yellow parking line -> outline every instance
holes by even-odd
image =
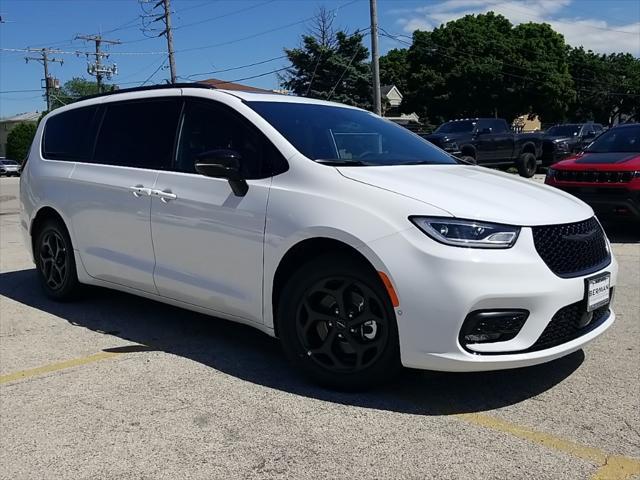
[[[55,363],[31,369],[24,370],[13,373],[0,376],[0,384],[2,384],[41,375],[52,372],[66,369],[91,363],[114,357],[121,354],[117,352],[107,352],[103,351],[92,355]]]
[[[610,455],[601,450],[587,446],[549,434],[533,430],[498,418],[477,413],[456,414],[456,417],[469,423],[509,434],[544,446],[596,464],[600,467],[591,478],[591,480],[626,480],[635,475],[640,475],[640,460],[622,456]]]
[[[640,460],[624,456],[610,455],[599,449],[587,446],[549,434],[533,430],[498,418],[478,413],[467,413],[454,415],[459,419],[475,425],[509,434],[573,456],[598,465],[598,469],[591,478],[591,480],[628,480],[635,475],[640,475]],[[129,345],[129,346],[114,348],[91,355],[0,376],[0,384],[24,379],[91,363],[115,357],[124,353],[154,350],[150,347],[142,345]]]

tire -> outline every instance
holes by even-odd
[[[473,156],[468,155],[464,155],[460,157],[461,159],[462,160],[469,163],[470,164],[477,165],[477,161],[476,160]]]
[[[277,317],[279,335],[285,353],[290,362],[306,376],[319,384],[333,389],[354,391],[369,388],[391,378],[400,368],[399,344],[395,313],[387,292],[375,272],[369,267],[345,255],[325,255],[302,266],[289,280],[281,294]]]
[[[517,166],[518,171],[519,175],[526,178],[530,178],[534,176],[537,170],[537,161],[535,155],[531,153],[524,153],[519,156],[516,167]]]
[[[34,251],[34,256],[39,279],[44,292],[49,298],[60,301],[70,300],[76,297],[80,289],[71,239],[65,226],[59,220],[49,219],[41,226],[35,234]]]

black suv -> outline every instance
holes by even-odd
[[[551,127],[545,132],[543,139],[543,150],[542,157],[543,165],[547,166],[572,154],[580,151],[595,139],[599,135],[605,130],[601,124],[589,122],[590,123],[580,123],[562,124]]]
[[[432,134],[423,137],[446,151],[465,160],[486,166],[516,166],[520,175],[526,177],[530,177],[534,175],[537,169],[538,161],[542,154],[542,135],[531,133],[520,134],[512,132],[506,120],[494,118],[475,118],[449,121],[443,124]]]

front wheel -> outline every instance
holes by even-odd
[[[356,390],[372,386],[391,377],[400,368],[397,326],[394,311],[387,292],[374,271],[347,256],[324,256],[305,265],[293,275],[282,292],[278,313],[279,334],[286,355],[293,364],[314,381],[323,385],[344,390]]]
[[[537,170],[537,161],[535,155],[531,153],[524,153],[520,155],[517,163],[517,167],[519,175],[526,178],[530,178],[534,176]]]

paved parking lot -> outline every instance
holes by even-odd
[[[37,284],[35,274],[18,230],[17,179],[0,178],[0,479],[84,479],[341,478],[624,479],[640,477],[640,234],[620,227],[609,232],[621,268],[615,303],[618,320],[611,329],[585,350],[546,365],[510,371],[475,374],[453,374],[407,371],[392,384],[375,391],[356,394],[333,393],[307,384],[290,371],[276,341],[252,329],[120,293],[91,288],[80,302],[59,304],[45,299]]]

